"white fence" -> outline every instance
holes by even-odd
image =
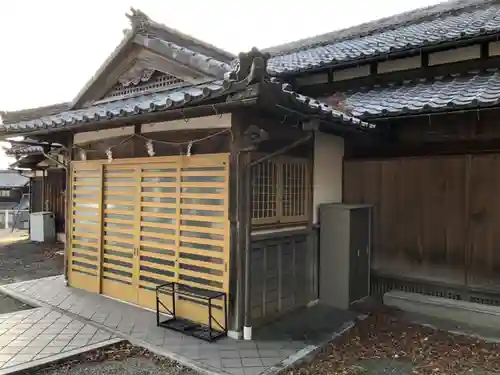
[[[20,229],[29,229],[29,219],[30,217],[29,210],[0,210],[0,229],[9,229],[13,228]]]

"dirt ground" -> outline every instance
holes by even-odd
[[[145,349],[134,346],[127,342],[123,342],[106,348],[94,350],[68,360],[50,365],[44,368],[40,368],[25,372],[26,375],[90,375],[88,374],[103,375],[129,374],[138,375],[193,375],[196,373],[182,366],[175,362],[163,357],[157,356]]]
[[[500,344],[489,342],[469,336],[452,334],[445,331],[412,323],[400,312],[388,309],[371,313],[368,318],[357,323],[355,327],[339,340],[331,343],[311,362],[288,372],[288,375],[362,375],[458,375],[462,374],[473,375],[487,375],[500,374]]]
[[[27,238],[25,233],[21,232],[0,231],[0,285],[1,285],[62,274],[64,268],[63,257],[55,253],[63,249],[63,244],[41,244],[30,242]],[[28,306],[18,301],[4,295],[0,293],[0,314],[29,308]]]

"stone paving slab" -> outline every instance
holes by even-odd
[[[15,371],[21,367],[29,367],[39,361],[49,362],[54,360],[61,359],[79,352],[88,351],[90,347],[106,345],[117,340],[115,336],[92,325],[75,320],[68,316],[47,307],[43,307],[0,315],[0,374],[6,374]]]
[[[171,358],[202,373],[245,375],[261,374],[274,368],[281,368],[283,363],[290,362],[290,358],[299,358],[301,352],[311,352],[311,345],[303,340],[270,339],[249,341],[236,340],[225,338],[212,343],[205,342],[183,334],[156,326],[156,316],[154,312],[107,298],[101,295],[67,287],[62,276],[58,276],[2,286],[0,291],[25,302],[53,308],[58,315],[62,313],[87,322],[86,326],[95,326],[108,332],[97,331],[91,339],[109,337],[109,331],[135,344],[145,347],[151,351]],[[82,333],[80,341],[73,338],[65,344],[83,345],[89,337]],[[68,340],[67,336],[63,335],[60,340]]]

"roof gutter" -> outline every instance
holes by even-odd
[[[427,112],[408,114],[397,114],[393,116],[377,117],[362,117],[366,121],[370,121],[374,122],[383,121],[413,118],[435,116],[453,114],[467,113],[472,112],[481,112],[500,109],[500,104],[496,104],[488,107],[480,107],[449,110],[444,109],[439,111],[431,112]]]
[[[457,40],[458,39],[442,42],[438,42],[433,44],[396,51],[383,54],[377,54],[367,58],[362,58],[336,63],[333,62],[312,68],[274,74],[275,76],[284,77],[292,77],[304,74],[305,73],[313,73],[333,68],[346,68],[374,62],[386,61],[390,59],[397,58],[408,57],[414,55],[418,55],[424,52],[430,52],[466,46],[483,42],[495,41],[500,40],[500,32],[496,32]]]
[[[22,132],[6,132],[0,133],[0,141],[10,137],[19,136],[44,135],[50,133],[67,131],[74,132],[74,130],[84,127],[86,131],[98,130],[105,127],[109,128],[113,128],[130,125],[141,124],[146,124],[161,121],[170,121],[180,119],[187,119],[191,117],[201,117],[216,114],[220,114],[229,112],[236,108],[257,105],[257,98],[251,98],[228,102],[211,104],[160,111],[143,113],[138,115],[123,117],[115,117],[111,119],[104,119],[100,121],[88,123],[84,122],[72,125]]]

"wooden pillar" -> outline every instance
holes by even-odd
[[[64,226],[65,232],[65,241],[64,264],[64,276],[66,283],[68,283],[69,253],[71,250],[71,232],[73,227],[71,222],[72,218],[72,201],[71,192],[72,188],[71,173],[71,161],[75,159],[73,159],[73,133],[68,133],[66,142],[63,144],[67,148],[66,153],[66,168],[65,172],[66,176],[65,195],[65,222]]]
[[[249,194],[244,187],[244,170],[249,161],[249,153],[241,150],[244,148],[244,133],[249,125],[249,117],[246,111],[237,111],[232,113],[231,120],[231,125],[232,137],[230,147],[229,194],[230,198],[229,207],[230,235],[231,246],[230,267],[229,306],[228,308],[229,318],[229,335],[234,338],[240,338],[242,334],[244,307],[244,270],[245,232],[246,226],[249,216],[248,208],[244,206],[245,198],[245,194]]]

